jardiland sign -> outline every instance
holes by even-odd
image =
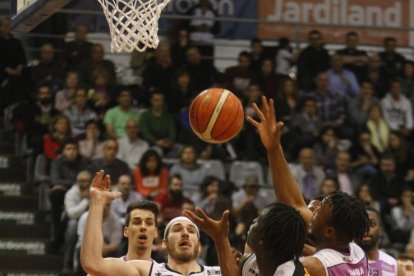
[[[410,37],[410,33],[407,28],[414,28],[414,0],[381,1],[375,0],[366,0],[362,1],[358,0],[258,0],[258,17],[265,20],[283,22],[279,24],[260,24],[258,27],[258,36],[264,39],[276,39],[282,36],[286,36],[293,39],[294,28],[291,24],[301,24],[301,29],[300,36],[301,40],[306,40],[306,36],[309,30],[317,28],[323,32],[325,41],[342,43],[346,32],[354,30],[360,34],[361,42],[367,44],[381,44],[384,37],[389,36],[393,36],[397,38],[398,44],[403,46],[414,45],[414,40]],[[401,28],[406,29],[401,31],[387,28]],[[311,26],[312,23],[317,24],[322,24],[325,26]],[[341,25],[341,27],[333,27],[333,25]]]

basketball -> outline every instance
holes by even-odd
[[[210,88],[200,93],[192,102],[189,109],[189,119],[191,127],[195,134],[202,140],[209,143],[213,143],[217,144],[226,142],[236,136],[243,126],[244,118],[244,114],[243,107],[238,97],[228,90],[221,88]]]

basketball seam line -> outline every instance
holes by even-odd
[[[213,128],[224,105],[225,102],[230,93],[228,90],[224,89],[223,90],[223,94],[221,95],[219,100],[210,118],[210,120],[208,124],[206,129],[201,135],[207,139],[211,140],[212,139],[211,135],[211,131]]]
[[[236,114],[229,125],[230,126],[231,126],[237,121],[240,109],[240,107],[238,103],[236,103],[237,105],[237,112]],[[221,141],[220,137],[224,135],[224,133],[225,135],[228,129],[225,129],[225,130],[215,137],[214,139],[220,139]],[[237,131],[236,134],[238,133]]]

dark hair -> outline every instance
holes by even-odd
[[[148,168],[147,170],[146,164],[150,157],[155,157],[157,161],[157,166],[155,169],[155,173],[158,174],[159,174],[163,166],[161,158],[157,152],[157,151],[150,149],[146,151],[141,158],[138,165],[140,169],[143,176],[147,176],[149,173]]]
[[[286,37],[281,37],[278,42],[278,47],[280,48],[284,48],[290,46],[290,40]]]
[[[272,259],[277,260],[283,263],[289,260],[297,259],[302,255],[302,251],[304,246],[307,232],[307,227],[305,222],[297,210],[290,206],[282,203],[274,203],[264,208],[269,209],[267,213],[259,220],[256,234],[259,240],[263,241],[262,245],[265,252]]]
[[[127,208],[125,220],[125,226],[128,226],[130,222],[131,217],[130,215],[132,211],[137,209],[146,210],[152,212],[154,215],[155,221],[155,225],[157,225],[157,220],[159,213],[159,209],[157,205],[152,201],[147,200],[143,200],[141,201],[137,201],[130,204]]]
[[[384,38],[383,42],[384,40],[384,44],[390,42],[396,42],[396,39],[393,37],[388,37]]]
[[[262,42],[262,40],[258,38],[253,38],[252,40],[251,38],[250,45],[257,44],[261,44]]]
[[[414,262],[414,258],[406,254],[400,254],[397,258],[397,260],[406,261],[410,261]]]
[[[243,57],[245,57],[249,59],[250,60],[251,60],[251,56],[250,53],[247,52],[247,51],[243,51],[239,53],[238,58]]]
[[[175,174],[168,177],[168,187],[169,187],[173,179],[176,178],[180,180],[182,180],[182,176],[179,174]]]
[[[333,176],[328,176],[324,178],[322,182],[323,184],[326,181],[333,181],[335,185],[335,191],[339,191],[340,189],[339,183],[337,178]],[[322,189],[322,184],[321,186],[321,191]]]
[[[334,192],[325,198],[331,203],[331,215],[327,223],[335,229],[337,238],[340,242],[348,243],[354,240],[361,240],[365,234],[369,232],[369,221],[365,206],[360,200],[350,196],[348,194],[341,192]]]
[[[78,144],[76,140],[72,139],[67,139],[67,141],[66,139],[64,143],[63,143],[61,148],[62,150],[63,151],[67,145],[75,145],[76,147],[77,148],[78,148]]]
[[[351,31],[347,33],[346,36],[347,38],[351,36],[358,36],[358,33],[354,31]]]
[[[365,210],[368,212],[369,211],[375,213],[378,219],[380,226],[381,224],[381,216],[380,212],[376,209],[370,206],[365,206]]]
[[[206,176],[203,180],[200,186],[201,199],[202,198],[203,199],[208,196],[207,191],[207,187],[212,183],[216,181],[219,182],[219,191],[220,189],[220,179],[214,176]]]
[[[309,200],[311,201],[316,200],[321,201],[327,196],[320,194],[314,196]]]
[[[323,35],[322,34],[319,30],[314,29],[312,30],[307,34],[310,36],[315,34],[319,35]]]

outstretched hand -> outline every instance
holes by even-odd
[[[99,170],[96,174],[92,181],[90,189],[90,197],[93,198],[98,199],[102,199],[108,202],[120,197],[121,193],[120,192],[112,193],[111,190],[111,185],[110,176],[105,174],[104,170]]]
[[[214,241],[218,241],[224,238],[228,238],[229,228],[229,221],[228,223],[229,210],[224,211],[220,220],[214,220],[206,215],[204,211],[200,208],[196,206],[196,210],[199,214],[198,216],[193,212],[189,210],[183,210],[183,214],[195,223],[199,227],[203,229]]]
[[[268,151],[276,149],[280,144],[281,129],[283,126],[283,122],[277,122],[275,114],[274,103],[272,99],[268,100],[262,95],[262,106],[261,110],[256,104],[253,104],[253,107],[257,116],[259,119],[259,121],[255,120],[250,115],[247,119],[258,131],[262,142],[264,146]]]

